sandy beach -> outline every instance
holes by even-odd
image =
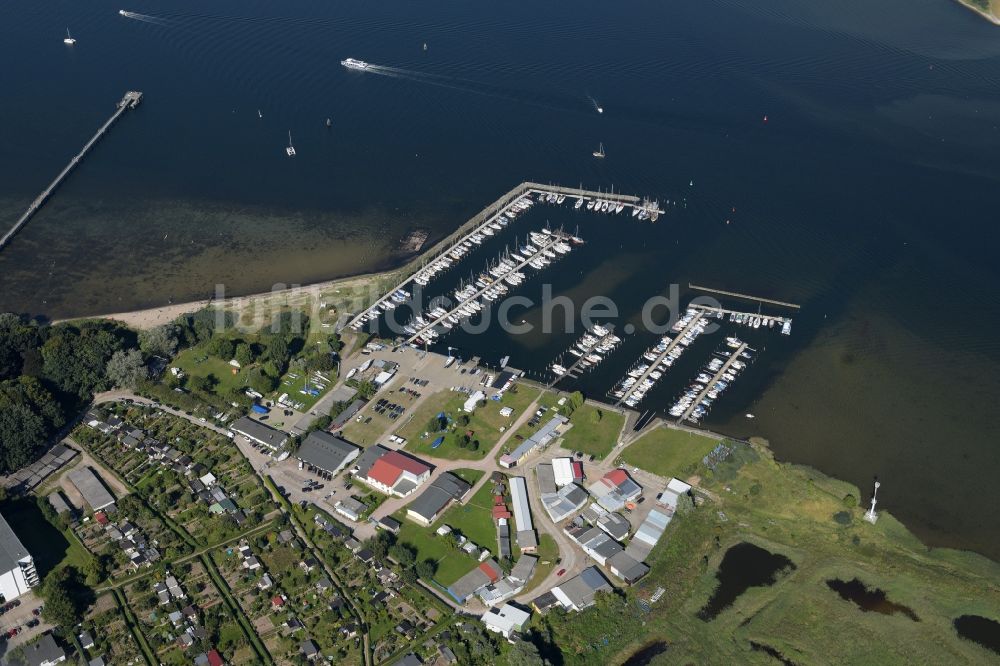
[[[310,285],[293,287],[223,299],[206,299],[118,313],[100,314],[55,321],[54,323],[85,319],[106,319],[119,321],[136,330],[150,329],[173,321],[183,314],[194,312],[209,307],[221,308],[240,314],[261,309],[272,310],[290,307],[295,307],[310,313],[317,309],[333,307],[339,310],[349,311],[356,307],[363,307],[366,302],[380,294],[379,290],[385,283],[398,280],[399,270],[324,281]]]

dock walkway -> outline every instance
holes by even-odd
[[[142,93],[137,91],[128,91],[118,103],[115,111],[109,119],[104,123],[79,152],[40,195],[36,197],[25,212],[9,230],[0,239],[0,249],[6,246],[10,241],[42,206],[50,196],[108,130],[126,110],[133,109],[138,105],[142,98]]]
[[[585,359],[588,354],[593,352],[589,351],[576,359],[566,370],[562,375],[557,375],[552,381],[547,384],[546,388],[551,389],[563,379],[568,377],[575,379],[579,376],[575,372]],[[593,350],[614,338],[614,327],[608,324],[608,333],[596,341],[589,349]],[[573,342],[573,347],[577,347],[579,340]]]
[[[416,333],[408,338],[405,343],[410,344],[429,330],[433,329],[450,316],[454,314],[468,302],[477,301],[486,292],[493,288],[495,284],[490,284],[485,287],[479,289],[467,299],[456,305],[444,314],[430,322],[425,326],[416,331]],[[512,273],[518,272],[532,261],[542,256],[544,251],[550,248],[560,241],[568,240],[569,236],[558,231],[553,231],[549,242],[539,247],[538,251],[534,254],[530,255],[516,265],[516,267],[509,272]]]
[[[791,323],[792,319],[787,317],[771,315],[762,315],[759,313],[734,310],[706,305],[692,303],[688,307],[703,311],[707,313],[720,313],[734,315],[743,315],[747,317],[765,317],[776,321],[782,324],[787,323]]]
[[[454,232],[438,242],[423,254],[419,261],[413,262],[403,270],[405,277],[368,307],[352,318],[345,326],[355,327],[364,315],[372,313],[395,292],[408,286],[424,267],[445,256],[457,246],[467,241],[484,227],[490,225],[516,201],[526,195],[552,194],[620,202],[632,207],[643,208],[643,200],[637,196],[542,184],[526,180],[504,194],[467,221]]]
[[[715,384],[729,370],[732,365],[748,347],[748,343],[744,342],[736,349],[732,353],[720,369],[715,374],[705,387],[692,402],[677,421],[678,425],[689,417],[696,407],[698,406]]]
[[[652,372],[658,368],[661,363],[667,356],[680,342],[683,338],[701,322],[704,316],[700,315],[692,318],[690,322],[679,332],[676,335],[663,352],[657,357],[655,361],[650,362],[648,367],[631,387],[624,393],[623,397],[616,402],[615,407],[619,406],[630,397],[636,388],[640,386],[643,382]]]

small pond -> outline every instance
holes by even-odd
[[[668,648],[668,644],[662,641],[658,641],[645,646],[631,655],[621,666],[646,666],[657,656],[665,652]]]
[[[957,632],[961,637],[978,643],[984,647],[1000,654],[1000,622],[984,617],[975,615],[962,615],[953,622]]]
[[[863,582],[855,578],[849,581],[844,581],[840,579],[833,579],[825,581],[829,588],[837,592],[843,599],[851,601],[865,612],[875,612],[887,615],[902,614],[916,622],[920,621],[918,616],[907,606],[889,601],[884,591],[876,588],[868,589]]]
[[[729,606],[749,587],[768,586],[774,583],[779,572],[787,568],[794,569],[794,564],[784,555],[772,553],[753,544],[744,542],[733,546],[725,554],[717,572],[718,586],[707,603],[698,613],[698,617],[704,621],[711,621],[722,611]]]

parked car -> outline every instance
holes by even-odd
[[[565,568],[558,570],[556,574],[558,576],[562,576],[564,573],[565,575],[566,570]]]

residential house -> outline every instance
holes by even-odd
[[[530,618],[530,613],[505,602],[502,607],[489,609],[482,617],[486,629],[500,634],[509,639],[513,633],[522,631]]]

